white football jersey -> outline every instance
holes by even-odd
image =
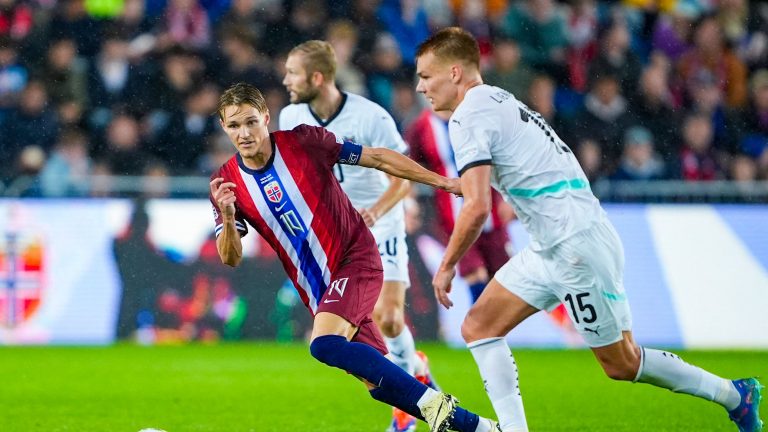
[[[384,147],[403,153],[407,152],[407,146],[402,138],[392,117],[383,107],[361,96],[349,93],[342,93],[343,99],[338,111],[328,119],[319,119],[306,103],[288,105],[281,110],[279,118],[279,129],[288,130],[302,124],[324,127],[339,138],[347,139],[367,147]],[[337,164],[333,169],[344,191],[356,208],[370,208],[389,187],[390,181],[386,174],[378,170],[358,166]],[[373,228],[376,232],[404,227],[404,204],[400,202],[378,220]]]
[[[548,248],[604,219],[605,213],[591,190],[588,180],[573,153],[541,116],[503,89],[487,85],[479,85],[469,90],[450,118],[449,132],[460,174],[475,165],[492,165],[492,184],[514,207],[521,222],[531,236],[531,248],[536,251]]]

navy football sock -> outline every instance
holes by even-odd
[[[383,390],[382,398],[387,397],[385,402],[409,413],[415,412],[420,413],[417,403],[428,388],[392,362],[371,346],[356,342],[349,342],[344,337],[336,335],[328,335],[315,338],[310,346],[311,354],[318,360],[330,366],[336,367],[362,378]],[[372,394],[378,400],[382,400]]]
[[[410,404],[409,401],[404,401],[402,395],[397,393],[389,392],[381,387],[377,387],[369,391],[372,398],[391,406],[397,407],[418,419],[424,421],[423,415],[415,402]]]
[[[474,432],[477,428],[479,421],[479,416],[462,408],[457,406],[455,410],[454,414],[450,420],[450,424],[449,429],[464,432]]]
[[[389,392],[379,387],[371,390],[370,391],[371,396],[375,399],[386,404],[400,407],[400,404],[407,405],[406,408],[399,408],[420,420],[424,420],[419,408],[414,404],[404,404],[401,396],[396,393]],[[474,432],[477,428],[480,419],[479,416],[462,408],[457,406],[454,413],[449,423],[449,429],[462,432]]]
[[[482,293],[486,286],[487,285],[487,281],[483,281],[485,282],[477,282],[470,285],[469,286],[470,293],[472,298],[472,303],[474,304]]]

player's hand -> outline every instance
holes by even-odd
[[[448,296],[452,289],[452,281],[455,276],[456,272],[455,268],[446,269],[442,265],[434,276],[432,283],[437,301],[447,309],[453,306],[453,303]]]
[[[446,179],[446,183],[443,189],[450,193],[451,193],[457,196],[462,196],[461,185],[461,178],[450,178]]]
[[[361,215],[366,225],[366,226],[370,227],[374,226],[374,225],[378,219],[378,215],[376,214],[372,211],[368,209],[363,208],[359,208],[361,209],[358,209],[359,214]]]
[[[235,215],[235,205],[236,197],[233,189],[237,186],[231,182],[224,182],[224,178],[215,178],[210,183],[210,189],[211,195],[219,208],[219,210],[224,218],[233,218]]]

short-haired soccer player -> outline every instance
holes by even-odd
[[[455,398],[427,387],[386,358],[386,347],[377,328],[372,322],[371,314],[382,285],[382,265],[373,236],[360,215],[340,188],[332,170],[336,162],[379,169],[393,175],[454,192],[459,191],[458,182],[432,173],[401,154],[387,149],[363,147],[351,141],[339,139],[323,128],[303,125],[292,130],[268,133],[269,113],[263,96],[256,87],[240,83],[226,90],[220,98],[218,109],[221,125],[237,150],[236,154],[212,175],[210,191],[216,223],[217,248],[223,262],[231,266],[239,265],[242,257],[241,236],[247,232],[247,221],[274,249],[303,301],[314,317],[310,348],[312,356],[327,365],[341,369],[361,379],[367,386],[373,398],[401,409],[427,422],[432,431],[455,430],[473,432],[486,432],[496,429],[496,423],[482,418],[457,406]]]
[[[673,353],[637,346],[631,333],[631,315],[623,285],[624,255],[621,240],[592,191],[585,175],[572,152],[541,116],[503,89],[483,84],[479,68],[479,52],[476,40],[467,31],[454,27],[440,30],[421,44],[417,52],[418,91],[425,95],[436,111],[451,111],[449,133],[460,175],[464,202],[439,270],[432,281],[439,303],[450,308],[449,293],[457,262],[477,237],[491,207],[490,183],[512,203],[519,219],[531,236],[531,244],[512,258],[499,270],[466,316],[462,326],[462,334],[476,361],[503,432],[528,430],[518,383],[518,370],[504,337],[525,319],[542,309],[549,310],[562,303],[566,305],[572,322],[590,347],[607,375],[613,379],[646,383],[710,400],[724,406],[740,431],[762,431],[758,412],[761,384],[753,378],[730,381],[687,363]]]
[[[358,166],[338,164],[333,168],[341,187],[369,227],[378,246],[383,268],[383,286],[372,317],[382,333],[393,362],[424,383],[434,388],[425,356],[416,350],[413,336],[405,321],[405,294],[410,285],[403,199],[410,190],[409,181],[377,171]],[[391,115],[381,106],[359,95],[341,91],[335,83],[336,55],[330,43],[318,40],[309,40],[294,47],[287,56],[283,83],[288,91],[291,104],[280,110],[279,129],[288,130],[302,124],[324,127],[338,137],[346,138],[368,147],[385,147],[401,153],[407,152],[407,148]],[[416,419],[394,407],[389,432],[411,432],[415,427]]]

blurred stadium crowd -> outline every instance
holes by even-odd
[[[541,113],[575,151],[590,179],[707,181],[721,179],[744,181],[768,179],[768,3],[743,0],[627,0],[623,1],[483,0],[0,0],[0,177],[5,188],[19,178],[28,179],[21,196],[82,196],[107,193],[89,184],[91,174],[140,175],[158,179],[170,176],[207,175],[234,152],[219,130],[214,110],[221,89],[243,80],[262,88],[276,124],[277,113],[288,101],[281,83],[286,52],[297,43],[314,38],[327,39],[335,47],[339,63],[337,81],[342,89],[367,96],[391,111],[403,133],[427,105],[414,90],[414,53],[418,44],[436,28],[457,24],[472,32],[480,41],[485,82],[503,87]]]

